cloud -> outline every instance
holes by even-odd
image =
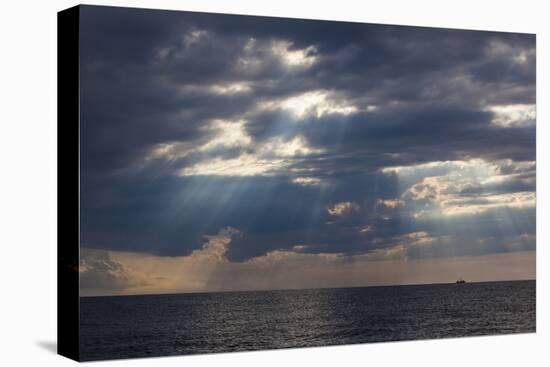
[[[519,104],[517,105],[498,105],[489,107],[489,110],[494,113],[494,117],[491,122],[497,126],[506,127],[534,126],[536,119],[536,106],[533,104]]]
[[[331,93],[323,90],[313,90],[307,92],[280,99],[271,99],[263,102],[259,108],[262,110],[279,110],[288,111],[297,119],[301,119],[308,116],[313,116],[319,118],[325,115],[335,114],[340,115],[348,115],[358,111],[357,107],[349,104],[340,96],[331,96],[334,92]]]
[[[333,216],[341,216],[352,213],[353,212],[358,210],[359,208],[358,204],[353,202],[345,201],[347,202],[343,202],[337,203],[332,206],[327,208],[328,213]]]
[[[476,256],[533,249],[536,186],[535,35],[344,23],[268,18],[83,6],[81,21],[81,188],[82,243],[123,258],[124,253],[162,257],[204,257],[203,266],[221,261],[242,263],[269,254],[282,257],[301,245],[300,255],[393,257]],[[230,245],[213,245],[204,249],[206,239],[219,235],[222,228],[235,228]],[[126,287],[130,275],[112,263],[108,282]],[[186,274],[191,288],[207,285],[207,279]],[[416,238],[405,237],[410,233],[423,233]],[[524,234],[529,241],[515,240]]]
[[[180,291],[204,288],[208,283],[210,274],[218,267],[228,262],[225,255],[232,236],[238,235],[239,231],[234,228],[229,227],[221,229],[217,234],[205,237],[202,247],[193,251],[188,256],[172,257],[161,257],[128,252],[115,252],[82,247],[80,255],[80,287],[82,295],[138,293]]]
[[[297,177],[292,179],[292,182],[301,185],[319,185],[321,182],[322,181],[318,178],[312,177]]]
[[[379,199],[378,202],[379,205],[389,208],[394,209],[405,205],[405,203],[403,200],[397,199]]]
[[[234,158],[227,159],[219,158],[215,158],[209,161],[183,168],[178,174],[182,176],[213,176],[217,175],[228,176],[250,176],[267,174],[272,171],[275,171],[285,166],[285,161],[281,159],[277,160],[270,160],[259,158],[249,154],[244,154]]]
[[[401,172],[405,175],[411,175],[416,170],[424,171],[431,170],[432,174],[439,171],[440,175],[424,176],[417,182],[413,184],[402,194],[402,198],[421,206],[422,210],[415,213],[416,216],[425,215],[471,215],[497,208],[513,208],[534,207],[536,203],[534,188],[534,172],[534,165],[526,162],[516,165],[508,161],[490,163],[475,160],[464,162],[435,162],[417,167],[393,168],[386,172]]]
[[[137,286],[143,286],[147,284],[144,278],[138,276],[124,267],[121,263],[112,259],[108,251],[91,249],[85,248],[81,248],[80,253],[80,263],[79,268],[80,288],[85,291],[92,289],[102,291],[118,291]]]

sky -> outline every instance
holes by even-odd
[[[535,278],[536,130],[536,35],[447,29],[103,7],[82,6],[80,22],[81,199],[80,284],[82,296],[268,289],[335,287],[452,282],[459,278],[481,281]]]

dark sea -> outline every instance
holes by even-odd
[[[535,281],[500,282],[325,289],[233,292],[81,298],[81,360],[93,360],[155,356],[335,345],[389,341],[536,332]]]

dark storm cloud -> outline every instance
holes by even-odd
[[[453,237],[438,247],[410,247],[410,256],[441,256],[445,254],[478,254],[526,249],[509,245],[517,236],[534,233],[534,214],[523,208],[491,208],[475,215],[482,221],[473,224],[460,217],[450,226],[437,221],[413,219],[422,201],[411,201],[393,208],[381,206],[379,200],[399,198],[407,188],[428,175],[419,173],[408,178],[381,171],[385,167],[412,166],[436,161],[482,159],[487,162],[510,162],[508,167],[498,163],[503,180],[487,183],[469,182],[449,197],[471,207],[493,205],[499,198],[482,199],[488,195],[534,192],[534,169],[516,173],[518,162],[535,160],[535,125],[501,127],[493,122],[498,116],[492,106],[535,104],[535,40],[534,35],[280,19],[83,6],[81,20],[81,151],[82,244],[95,248],[153,253],[161,255],[185,255],[203,245],[205,238],[230,225],[242,232],[232,240],[227,255],[231,260],[242,260],[305,243],[304,252],[358,254],[394,246],[408,233],[425,232],[436,238]],[[184,170],[219,160],[237,159],[244,155],[281,162],[266,175],[181,176]],[[331,104],[354,106],[344,114],[336,108],[299,115],[283,107],[284,101],[312,91],[324,91]],[[249,144],[233,143],[200,150],[220,133],[210,125],[215,120],[244,121],[243,131],[250,140]],[[298,136],[315,152],[282,157],[264,150],[277,139],[288,146]],[[331,215],[327,208],[343,201],[357,206],[352,215]],[[173,144],[174,156],[153,156],[156,148]],[[291,182],[301,176],[318,180],[322,184],[302,185]],[[222,89],[233,83],[244,85],[239,93]],[[484,247],[474,245],[476,237],[491,238]],[[503,229],[502,220],[516,220],[511,230]],[[297,60],[283,58],[293,51]]]

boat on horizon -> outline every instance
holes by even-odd
[[[461,278],[454,283],[459,284],[463,284],[467,282],[463,279]]]

